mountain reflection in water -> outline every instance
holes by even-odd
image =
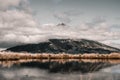
[[[120,69],[120,64],[119,66],[120,61],[118,60],[85,60],[21,60],[17,61],[0,61],[0,80],[120,80],[120,72],[115,72],[115,70],[116,69]],[[115,66],[114,67],[114,68],[111,67]],[[113,68],[114,70],[112,70]],[[114,73],[112,73],[113,71]],[[116,67],[117,65],[117,68]],[[119,70],[116,70],[117,71]]]

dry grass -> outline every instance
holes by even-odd
[[[63,53],[55,54],[51,54],[45,53],[39,54],[35,53],[37,54],[26,53],[25,52],[23,53],[6,52],[0,52],[0,60],[12,60],[27,59],[120,59],[120,53],[116,53],[106,54],[100,54],[94,53],[90,54],[84,53],[86,54],[69,54]]]

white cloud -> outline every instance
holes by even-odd
[[[39,25],[37,21],[35,19],[31,12],[31,10],[27,1],[27,0],[5,0],[7,1],[0,0],[0,9],[3,9],[1,10],[0,11],[0,47],[9,47],[14,46],[19,44],[30,43],[39,43],[37,42],[45,41],[50,38],[72,38],[76,39],[77,38],[85,38],[93,40],[97,40],[105,43],[105,41],[108,42],[106,41],[111,42],[108,40],[120,40],[120,32],[112,31],[109,28],[112,26],[108,24],[107,24],[106,20],[103,19],[105,18],[100,18],[98,17],[91,21],[92,22],[83,23],[78,26],[61,26],[57,26],[54,24],[49,24]],[[62,14],[57,14],[57,17],[61,19],[63,21],[68,23],[71,21],[68,15],[66,14],[64,14],[60,13]],[[7,8],[11,6],[13,7],[17,7],[18,8],[11,9]],[[2,3],[6,5],[1,5]],[[72,15],[75,13],[71,13]],[[24,1],[24,3],[22,2]]]
[[[5,0],[0,0],[0,9],[5,10],[10,7],[14,6],[15,7],[19,6],[19,5],[21,1],[26,1],[24,0],[7,0],[3,1]]]
[[[30,37],[28,36],[34,35],[40,33],[40,30],[38,29],[38,25],[36,20],[34,19],[33,15],[29,12],[28,11],[30,10],[30,6],[29,8],[27,0],[5,0],[7,1],[0,0],[0,9],[3,9],[1,10],[0,11],[0,46],[3,47],[12,46],[17,44],[24,43],[34,42],[34,40]],[[14,7],[18,7],[17,8],[11,9],[9,9],[10,6]]]

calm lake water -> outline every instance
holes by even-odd
[[[120,80],[120,60],[20,60],[18,61],[0,61],[0,80]]]

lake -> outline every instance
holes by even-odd
[[[120,80],[120,60],[97,60],[91,59],[93,60],[88,59],[76,60],[67,59],[63,60],[63,59],[58,60],[54,59],[56,60],[26,60],[8,61],[0,61],[0,80]]]

